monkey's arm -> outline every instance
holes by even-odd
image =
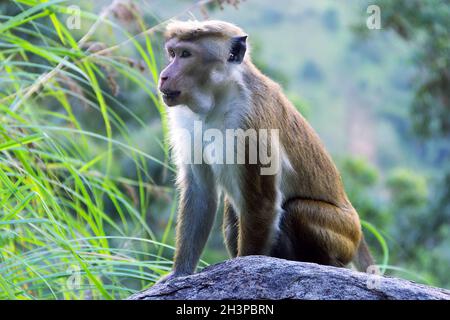
[[[194,272],[211,230],[214,220],[217,207],[217,195],[213,181],[209,171],[202,165],[191,165],[193,166],[180,167],[179,172],[180,198],[178,214],[176,248],[173,273],[175,276],[190,274]]]

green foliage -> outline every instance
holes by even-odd
[[[352,179],[349,187],[356,188],[363,186],[373,186],[377,182],[378,178],[378,174],[376,168],[370,165],[368,162],[361,158],[349,158],[344,161],[342,168],[349,178]]]
[[[380,206],[380,202],[374,196],[376,184],[379,178],[379,174],[376,168],[371,165],[365,160],[362,158],[344,158],[339,162],[340,166],[341,174],[343,178],[346,191],[353,205],[357,210],[361,217],[370,221],[376,225],[379,226],[385,225],[388,216]]]
[[[422,176],[417,174],[411,170],[403,168],[400,168],[393,171],[389,176],[387,180],[387,186],[392,196],[392,203],[398,207],[422,207],[426,204],[428,196],[428,192],[426,179]]]
[[[382,9],[384,28],[391,29],[404,39],[415,43],[414,61],[419,67],[418,75],[415,79],[416,94],[412,104],[411,113],[415,128],[418,133],[425,137],[446,135],[450,134],[450,104],[448,96],[450,89],[450,76],[448,71],[450,67],[450,7],[447,1],[433,0],[424,0],[418,1],[403,0],[399,1],[378,1]]]
[[[398,168],[392,171],[385,180],[380,179],[380,174],[377,169],[362,158],[344,158],[339,162],[341,171],[349,198],[363,220],[362,224],[365,235],[376,258],[383,270],[398,276],[430,284],[443,283],[443,274],[441,268],[446,262],[447,258],[434,254],[426,254],[423,241],[429,233],[424,222],[427,218],[426,207],[429,195],[427,181],[425,177],[405,168]],[[388,193],[389,197],[376,197],[377,190],[383,190]],[[426,263],[427,259],[434,259],[436,266],[432,268],[430,264]],[[422,224],[422,228],[418,229],[417,224]],[[408,267],[398,267],[402,264]]]
[[[152,228],[152,209],[161,205],[161,200],[173,208],[167,220],[170,227],[175,206],[166,203],[176,201],[173,190],[157,184],[148,167],[159,166],[158,172],[170,172],[174,169],[167,165],[167,147],[163,142],[165,118],[164,110],[156,94],[157,67],[149,34],[136,41],[123,27],[109,18],[114,10],[132,10],[132,8],[109,6],[102,17],[82,11],[82,23],[89,38],[76,39],[62,21],[66,18],[67,8],[62,1],[18,1],[6,7],[6,15],[2,15],[0,57],[0,206],[0,298],[17,299],[101,299],[122,298],[152,283],[171,268],[171,260],[161,256],[163,247],[168,255],[173,248],[164,244],[167,240],[166,233],[161,237]],[[116,90],[119,83],[123,90],[139,90],[148,105],[156,110],[162,120],[153,128],[154,136],[153,154],[143,151],[133,144],[130,128],[135,127],[148,131],[148,126],[125,102]],[[118,37],[128,39],[131,46],[106,54],[93,54],[91,51],[95,43],[102,48],[110,47],[117,40],[87,43],[94,40],[98,28],[106,27]],[[138,28],[147,29],[144,20],[134,11]],[[129,57],[133,55],[142,62],[142,68],[138,68]],[[127,50],[127,58],[121,54]]]
[[[264,74],[280,84],[284,88],[288,87],[289,82],[288,78],[284,72],[278,69],[265,61],[261,56],[261,50],[262,42],[256,39],[252,39],[250,42],[253,62]]]
[[[392,31],[409,46],[411,53],[409,64],[415,67],[411,77],[413,96],[408,106],[412,127],[417,136],[423,139],[422,153],[426,155],[421,159],[431,162],[430,175],[428,181],[422,176],[411,170],[400,169],[392,172],[387,181],[387,185],[391,195],[391,210],[395,215],[395,219],[390,227],[398,242],[399,260],[418,270],[434,283],[439,283],[444,286],[449,286],[448,267],[450,261],[448,248],[450,241],[448,223],[450,216],[450,195],[448,191],[450,171],[448,164],[450,152],[449,138],[450,134],[450,103],[449,99],[450,85],[449,69],[450,65],[450,7],[447,1],[432,0],[416,1],[403,0],[397,1],[388,1],[382,0],[375,3],[381,7],[383,29]],[[363,32],[370,39],[372,34]]]

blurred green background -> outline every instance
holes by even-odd
[[[161,32],[169,19],[223,19],[237,24],[248,33],[254,61],[262,71],[282,84],[287,95],[318,132],[341,172],[349,197],[361,216],[372,251],[387,274],[450,289],[450,134],[450,2],[435,0],[363,1],[301,0],[194,1],[190,0],[120,1],[24,1],[0,1],[0,299],[100,299],[121,298],[150,285],[170,269],[173,252],[175,216],[177,201],[173,183],[175,170],[170,160],[165,109],[158,96],[156,86],[159,72],[166,62],[162,47]],[[220,230],[221,215],[219,211],[216,225],[203,255],[201,267],[227,258]],[[381,14],[381,30],[369,30],[365,22],[371,14],[366,11],[370,4],[378,4]]]

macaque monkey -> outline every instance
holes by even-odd
[[[211,230],[222,194],[224,201],[223,231],[226,247],[232,257],[250,255],[267,255],[287,259],[343,267],[353,261],[364,271],[373,262],[364,240],[358,215],[346,195],[341,178],[332,160],[312,128],[286,97],[279,85],[261,73],[252,62],[247,43],[247,35],[237,26],[223,21],[175,21],[168,24],[165,34],[169,64],[160,74],[159,90],[168,109],[171,143],[178,170],[177,180],[180,196],[174,269],[166,279],[190,274],[194,272]],[[257,134],[248,134],[236,144],[236,135],[224,145],[218,137],[230,137],[229,130],[240,133],[252,130]],[[255,150],[261,151],[265,147],[269,149],[274,171],[258,153],[255,161]],[[215,151],[202,155],[199,149],[215,146]],[[204,140],[208,130],[216,135],[213,142],[211,134]],[[200,134],[200,143],[191,137]],[[232,162],[214,160],[226,158]],[[242,158],[240,163],[235,157]]]

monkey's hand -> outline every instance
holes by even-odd
[[[166,282],[176,278],[181,277],[187,276],[190,274],[186,273],[182,273],[171,271],[173,272],[171,272],[165,276],[164,276],[155,283],[155,285],[157,284],[161,284],[166,283]]]

